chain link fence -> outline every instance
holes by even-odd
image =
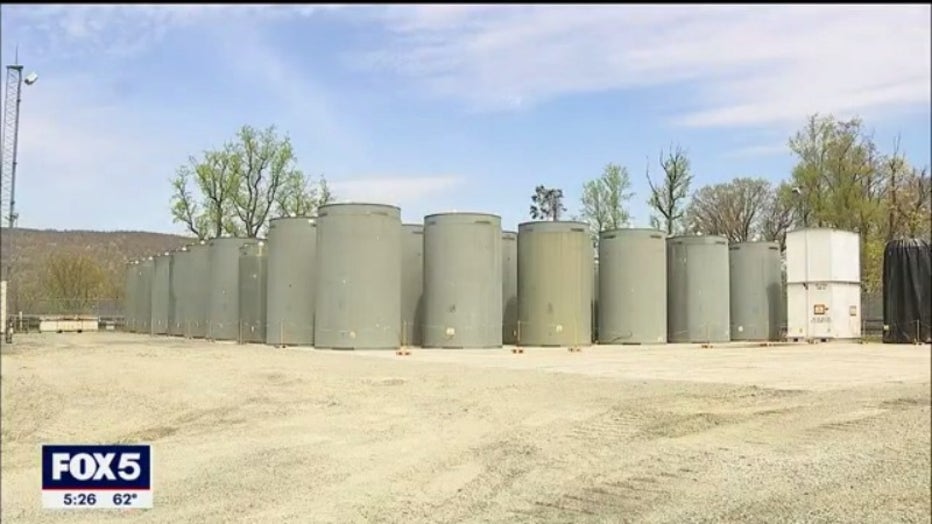
[[[861,297],[861,309],[862,337],[871,339],[882,337],[884,324],[883,313],[883,294],[880,292],[862,292]]]

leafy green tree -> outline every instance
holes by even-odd
[[[802,226],[831,227],[867,233],[878,226],[886,189],[884,177],[879,165],[881,158],[871,136],[863,132],[861,120],[856,118],[848,121],[839,121],[831,116],[812,115],[809,119],[806,126],[789,140],[789,146],[798,159],[791,176],[791,184],[797,189],[793,203],[799,220]]]
[[[564,196],[562,189],[548,188],[542,185],[538,185],[535,189],[535,193],[531,196],[532,202],[530,209],[530,215],[532,219],[539,220],[547,220],[558,221],[561,212],[566,210],[562,202]]]
[[[315,214],[318,207],[332,202],[334,197],[325,178],[322,174],[319,181],[316,185],[310,183],[305,177],[292,176],[287,180],[282,188],[278,193],[276,210],[280,216],[309,216]]]
[[[230,163],[231,148],[228,144],[220,151],[205,151],[200,160],[191,155],[187,164],[179,167],[172,182],[173,192],[171,199],[171,209],[174,221],[183,223],[189,231],[201,239],[221,236],[226,230],[226,219],[232,211],[233,196],[239,185]],[[192,182],[198,192],[197,196],[191,189]]]
[[[655,185],[650,177],[649,170],[646,174],[650,190],[648,205],[657,212],[651,215],[650,220],[651,226],[665,231],[669,234],[678,233],[682,228],[682,224],[685,214],[685,207],[692,178],[690,170],[690,164],[686,151],[676,146],[671,148],[665,156],[662,150],[660,156],[660,164],[664,174],[663,181]]]
[[[879,152],[871,136],[863,130],[863,122],[857,118],[841,122],[832,116],[811,115],[803,129],[797,132],[789,141],[790,148],[798,158],[790,179],[793,190],[783,196],[795,212],[796,226],[830,227],[857,232],[861,237],[861,253],[862,283],[868,292],[879,288],[882,257],[878,256],[882,251],[886,229],[889,177],[883,168],[884,158]]]
[[[634,195],[629,191],[631,186],[629,173],[625,167],[611,164],[606,165],[601,176],[597,179],[588,181],[583,185],[583,194],[581,198],[581,219],[588,222],[594,241],[597,242],[600,231],[628,226],[631,217],[626,204]]]
[[[227,142],[221,149],[205,151],[201,158],[190,157],[188,164],[181,166],[172,182],[173,190],[171,202],[174,221],[181,223],[192,233],[201,239],[220,236],[225,233],[254,238],[265,232],[273,213],[284,215],[315,213],[322,199],[331,200],[332,196],[323,177],[315,188],[299,168],[288,136],[280,137],[273,126],[261,131],[247,125],[239,129],[234,140]]]

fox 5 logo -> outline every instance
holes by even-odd
[[[149,445],[44,445],[42,449],[43,489],[151,489],[151,453]]]

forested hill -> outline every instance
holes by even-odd
[[[11,255],[13,264],[8,293],[10,311],[37,312],[55,312],[57,301],[78,299],[83,302],[118,300],[122,297],[125,265],[127,261],[165,252],[193,242],[193,238],[177,235],[136,231],[122,231],[44,230],[21,228],[10,230],[3,228],[2,256],[4,264]]]

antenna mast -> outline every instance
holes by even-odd
[[[11,228],[15,227],[17,217],[15,211],[15,187],[16,175],[19,120],[22,86],[22,76],[23,66],[18,63],[18,47],[17,47],[15,64],[6,66],[7,71],[4,100],[2,129],[0,133],[0,169],[2,173],[0,180],[0,227]],[[9,234],[4,234],[2,239],[6,273],[8,273],[11,260],[9,250]]]

